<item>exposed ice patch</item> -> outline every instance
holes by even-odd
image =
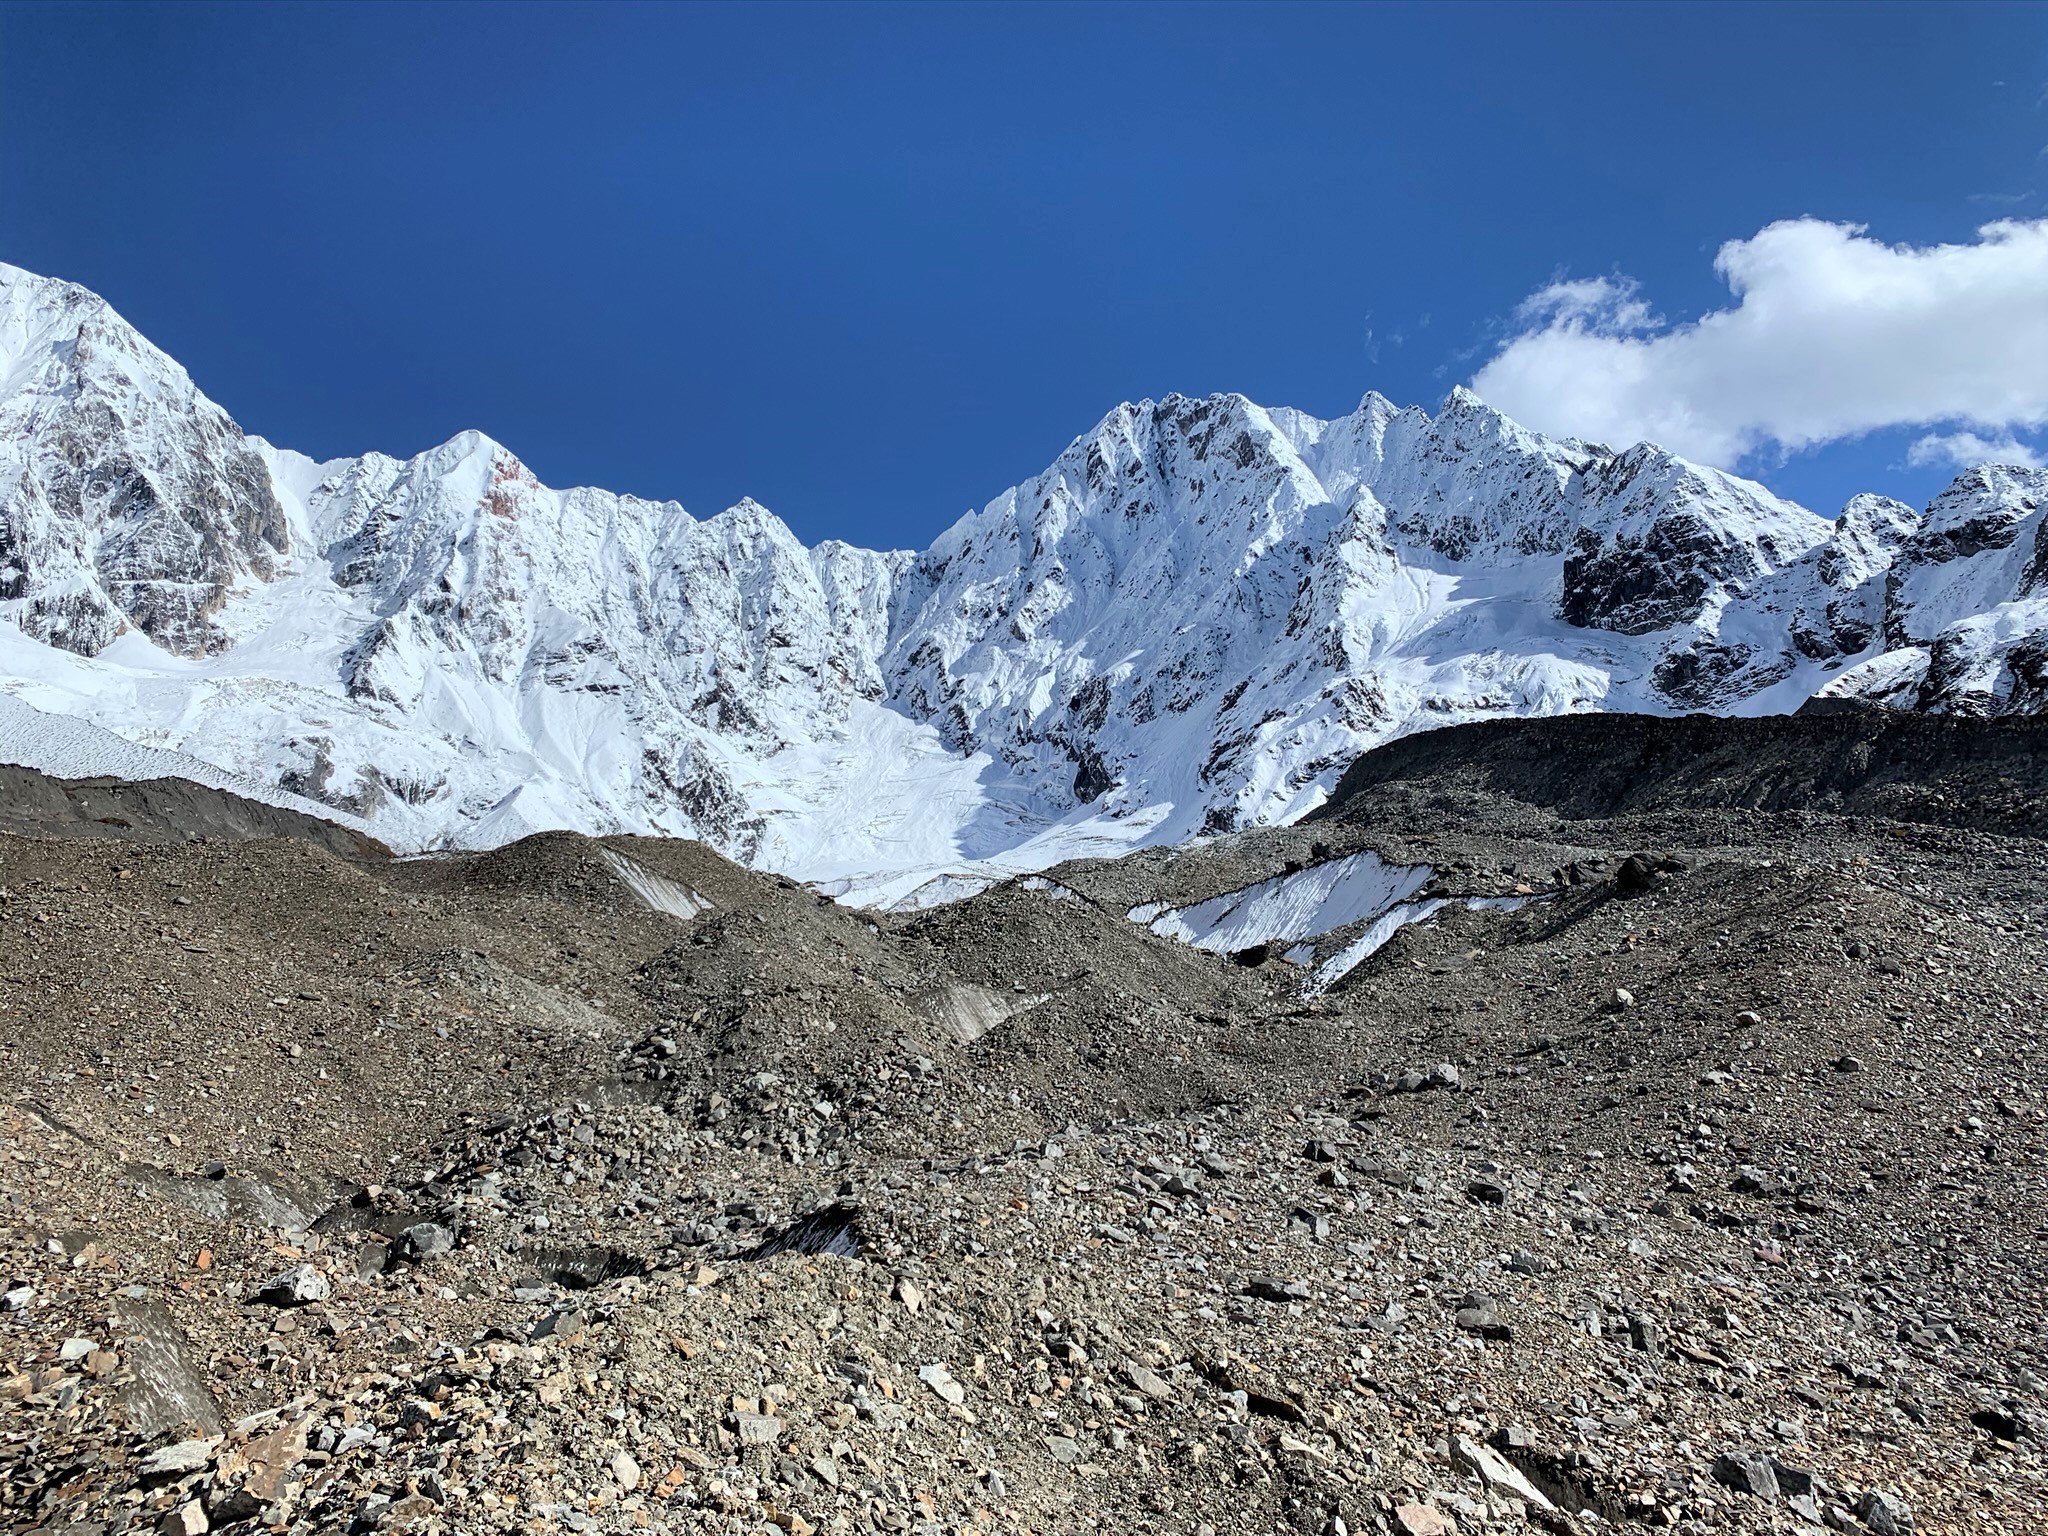
[[[957,984],[946,988],[936,999],[934,1010],[939,1020],[963,1046],[972,1045],[999,1024],[1047,1000],[1048,994],[1008,994],[969,984]]]
[[[1403,927],[1428,920],[1452,901],[1444,898],[1432,898],[1399,905],[1381,915],[1366,929],[1320,967],[1305,989],[1310,995],[1327,991],[1385,944]],[[1470,910],[1514,911],[1542,898],[1534,895],[1478,896],[1464,898],[1463,905]]]
[[[872,905],[879,910],[891,912],[911,912],[961,901],[977,895],[999,882],[995,878],[956,873],[949,873],[936,876],[891,899],[872,903],[845,896],[837,898],[849,905],[860,906]]]
[[[1448,903],[1442,898],[1431,898],[1398,905],[1378,917],[1359,935],[1317,969],[1305,990],[1312,994],[1328,990],[1372,954],[1385,945],[1401,927],[1429,919]]]
[[[1185,908],[1133,909],[1131,921],[1148,921],[1152,932],[1217,953],[1233,953],[1257,944],[1305,940],[1378,915],[1420,889],[1434,873],[1430,865],[1392,866],[1368,850],[1272,878]],[[1149,919],[1139,916],[1148,910],[1156,913]]]
[[[606,847],[600,846],[599,851],[604,860],[625,885],[649,907],[687,921],[715,905],[700,893]]]
[[[1024,889],[1047,894],[1056,900],[1067,901],[1075,901],[1080,899],[1076,893],[1066,886],[1042,876],[1027,876],[1021,883]]]
[[[84,721],[39,710],[9,693],[0,692],[0,763],[27,768],[61,779],[115,778],[133,782],[177,778],[343,826],[372,836],[368,822],[328,805],[263,784],[187,754],[138,744]]]
[[[1217,953],[1232,954],[1259,944],[1289,944],[1279,957],[1291,966],[1316,968],[1303,989],[1310,996],[1329,990],[1405,926],[1431,919],[1446,906],[1459,902],[1470,910],[1515,911],[1542,896],[1528,895],[1411,898],[1435,876],[1431,865],[1392,865],[1368,850],[1279,876],[1180,909],[1158,902],[1131,908],[1126,917],[1158,934]],[[1316,967],[1317,939],[1363,921],[1368,925]]]

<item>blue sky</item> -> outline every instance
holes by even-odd
[[[417,451],[471,426],[504,441],[545,480],[676,498],[702,516],[751,493],[808,537],[911,546],[1044,464],[1120,399],[1221,390],[1337,415],[1369,388],[1423,405],[1476,375],[1535,414],[1575,412],[1604,432],[1657,421],[1829,514],[1858,488],[1924,500],[1952,474],[1950,443],[1964,430],[2015,455],[2038,451],[2048,377],[2001,377],[2048,287],[2034,244],[2048,173],[2048,7],[1302,5],[1121,6],[11,6],[0,12],[0,258],[91,285],[181,361],[248,429],[317,455]],[[1791,315],[1855,262],[1912,273],[1915,322],[1859,348],[1855,317]],[[1744,246],[1763,270],[1750,314],[1695,336],[1685,323],[1736,303],[1713,264],[1721,247],[1797,218],[1790,235]],[[2003,218],[2017,231],[1985,259],[1979,227]],[[1912,261],[1892,248],[1947,246],[1955,258]]]

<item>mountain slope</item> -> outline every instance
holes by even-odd
[[[356,815],[395,847],[485,846],[548,827],[681,834],[862,900],[920,900],[1073,855],[1295,816],[1315,807],[1361,750],[1425,726],[1591,709],[1782,713],[1818,692],[1973,714],[2039,710],[2048,671],[2039,471],[1972,470],[1921,516],[1881,497],[1857,497],[1833,524],[1746,481],[1641,445],[1624,451],[1530,434],[1461,389],[1434,416],[1371,396],[1336,422],[1226,396],[1121,405],[1034,480],[1006,492],[913,555],[802,543],[752,501],[700,522],[672,503],[542,486],[509,450],[473,432],[403,461],[376,454],[321,464],[244,435],[177,367],[85,289],[0,267],[0,693]]]

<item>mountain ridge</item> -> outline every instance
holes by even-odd
[[[697,836],[757,867],[798,874],[857,900],[904,901],[1090,853],[1304,815],[1364,749],[1431,724],[1589,710],[1787,712],[1816,694],[1958,713],[2038,712],[2048,692],[2048,559],[2038,537],[2048,473],[1993,466],[1967,471],[1922,514],[1885,497],[1858,496],[1831,522],[1744,480],[1642,443],[1623,450],[1529,433],[1460,387],[1434,416],[1373,393],[1332,422],[1226,395],[1120,404],[1037,475],[958,520],[922,551],[873,551],[832,539],[809,547],[751,498],[701,521],[676,502],[544,486],[509,448],[474,430],[404,460],[373,453],[321,463],[247,435],[175,364],[87,289],[0,267],[0,693],[359,816],[395,847],[484,846],[548,827]]]

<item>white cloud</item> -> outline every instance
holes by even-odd
[[[1471,381],[1477,393],[1511,417],[1539,430],[1626,446],[1646,439],[1703,462],[1729,467],[1758,450],[1803,448],[1883,428],[1944,425],[1964,429],[1926,443],[1959,443],[1975,430],[2028,453],[2010,434],[2048,424],[2048,219],[1987,223],[1972,243],[1924,247],[1886,246],[1853,226],[1808,219],[1780,222],[1720,248],[1714,267],[1736,298],[1733,306],[1675,325],[1654,314],[1631,279],[1564,280],[1534,294],[1516,313],[1517,330]]]
[[[1968,430],[1947,434],[1931,434],[1920,437],[1909,446],[1907,462],[1915,467],[1944,466],[1964,468],[1987,463],[2040,469],[2043,461],[2035,449],[2008,435],[1992,441]]]

